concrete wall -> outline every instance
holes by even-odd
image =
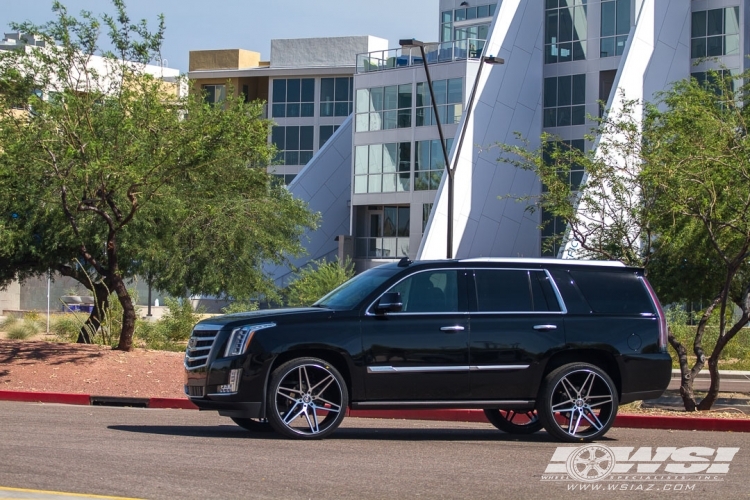
[[[6,289],[0,290],[0,315],[5,310],[16,310],[20,309],[20,284],[17,282],[12,282]]]
[[[357,54],[378,50],[388,50],[388,40],[370,36],[349,36],[344,37],[309,38],[299,39],[275,39],[271,41],[271,57],[270,64],[272,68],[288,67],[355,66]]]

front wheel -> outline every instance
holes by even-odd
[[[522,411],[491,409],[485,409],[484,412],[486,417],[490,423],[500,430],[510,434],[517,434],[526,435],[535,433],[542,429],[542,425],[538,417],[536,410]]]
[[[618,393],[612,380],[602,369],[587,363],[572,363],[558,368],[547,375],[541,388],[537,406],[540,421],[549,434],[562,441],[571,442],[589,442],[601,437],[607,432],[614,422],[619,404]]]
[[[273,372],[268,393],[267,417],[271,426],[282,435],[293,438],[304,439],[322,438],[333,432],[343,420],[348,404],[348,392],[346,384],[338,370],[325,361],[315,358],[299,358],[284,363]]]

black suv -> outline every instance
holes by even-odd
[[[542,429],[563,441],[589,441],[603,436],[614,422],[619,404],[661,396],[671,376],[671,360],[666,348],[666,325],[662,309],[642,270],[611,262],[540,259],[479,259],[411,262],[405,259],[362,272],[308,308],[257,311],[209,318],[196,324],[185,353],[186,394],[201,410],[215,410],[248,430],[273,430],[292,438],[321,438],[336,430],[348,409],[446,408],[483,409],[489,421],[503,431],[525,435]]]

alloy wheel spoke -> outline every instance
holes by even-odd
[[[575,435],[579,432],[578,431],[582,417],[582,415],[580,411],[576,411],[571,415],[571,419],[569,423],[568,429],[568,433],[571,435]],[[575,428],[573,428],[573,421],[576,415],[577,414],[576,422],[575,424]]]
[[[574,411],[578,408],[575,405],[574,401],[564,401],[552,406],[551,408],[553,412],[560,412],[562,413],[567,412]],[[566,408],[565,405],[570,405]]]
[[[581,415],[594,427],[598,430],[602,429],[603,428],[603,424],[601,422],[595,414],[589,410],[588,413],[593,419],[589,417],[586,413],[587,412],[581,412]]]
[[[295,398],[287,394],[281,390],[277,390],[277,395],[283,396],[284,397],[296,403],[298,401],[297,398]]]
[[[316,409],[314,405],[312,405],[312,412],[307,411],[308,407],[306,405],[305,409],[304,414],[310,428],[311,433],[316,433],[320,432],[317,417]],[[310,414],[310,413],[312,413],[312,419]]]
[[[536,421],[538,418],[538,416],[536,412],[530,411],[531,412],[526,412],[526,415],[529,420],[529,423],[536,422]]]
[[[322,408],[327,411],[332,411],[338,413],[342,407],[339,405],[331,402],[325,399],[321,398],[315,398],[316,401],[321,401],[326,404],[330,405],[330,408]]]
[[[575,401],[577,397],[579,391],[575,387],[567,378],[568,377],[563,377],[560,382],[560,384],[567,395],[570,401]],[[573,394],[570,394],[572,390]]]
[[[606,398],[608,399],[594,403],[589,403],[589,408],[593,408],[608,404],[613,403],[613,400],[611,396],[606,396]],[[605,396],[601,396],[604,397],[605,397]]]
[[[304,404],[302,409],[295,414],[294,410],[302,404],[299,402],[295,402],[295,404],[286,414],[283,419],[285,424],[289,424],[293,420],[300,416],[305,411]]]
[[[510,411],[507,411],[505,417],[508,422],[513,423],[514,418],[518,415],[517,414],[515,411],[512,410],[508,410]]]
[[[586,378],[581,387],[581,394],[584,399],[588,399],[591,393],[594,383],[596,379],[596,375],[592,372],[589,372]]]
[[[317,394],[322,394],[334,381],[335,380],[333,376],[329,374],[329,375],[313,386],[309,388],[309,392],[312,394],[313,391],[322,384],[326,382],[327,382],[325,386],[317,392],[319,393]]]
[[[282,391],[294,393],[301,395],[303,394],[303,392],[293,387],[285,387],[281,385],[279,385],[277,392],[281,392]]]

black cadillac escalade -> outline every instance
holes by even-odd
[[[603,436],[613,423],[619,404],[661,396],[670,379],[671,361],[666,348],[666,325],[663,311],[642,270],[611,262],[540,259],[478,259],[412,262],[405,259],[362,272],[308,308],[268,310],[213,317],[196,324],[185,353],[186,394],[201,410],[215,410],[248,430],[273,430],[292,438],[320,438],[334,432],[349,409],[443,408],[482,408],[490,422],[503,431],[522,434],[544,430],[562,441],[589,441]]]

